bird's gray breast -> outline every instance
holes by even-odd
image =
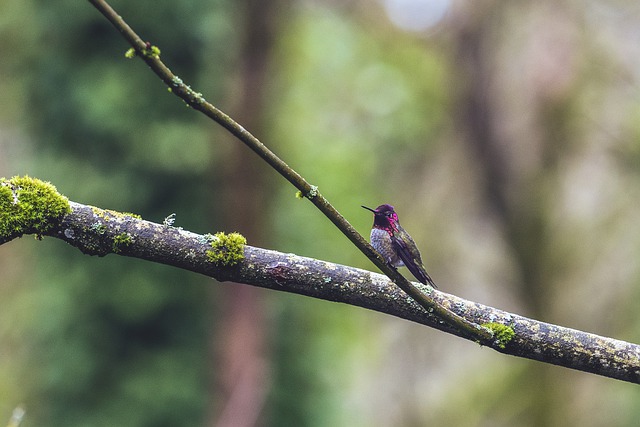
[[[370,238],[371,244],[374,248],[387,262],[395,267],[399,267],[404,266],[404,264],[395,251],[390,237],[387,231],[383,230],[384,229],[372,228]]]

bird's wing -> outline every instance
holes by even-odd
[[[404,264],[415,277],[423,284],[428,284],[437,289],[435,282],[431,278],[423,267],[420,254],[412,254],[410,250],[404,241],[393,235],[391,238],[393,245]],[[405,232],[403,237],[412,241],[411,237]]]

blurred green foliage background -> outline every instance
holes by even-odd
[[[112,5],[139,34],[161,49],[164,62],[205,98],[232,115],[316,186],[366,236],[373,220],[359,205],[393,204],[422,251],[429,271],[443,291],[546,321],[635,342],[640,340],[639,296],[640,214],[640,90],[640,8],[633,2],[568,2],[328,1],[190,0],[170,2],[112,1]],[[633,385],[502,355],[442,333],[358,308],[214,281],[174,268],[113,256],[90,258],[58,241],[23,238],[0,247],[0,425],[19,404],[28,411],[23,426],[336,426],[566,426],[635,426],[640,412],[640,391]],[[135,213],[156,222],[176,212],[176,225],[195,232],[240,231],[252,244],[370,269],[371,265],[309,203],[295,199],[295,190],[226,133],[171,95],[140,60],[126,60],[126,42],[87,1],[0,0],[0,176],[27,175],[49,180],[73,201]]]

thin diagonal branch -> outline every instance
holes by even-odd
[[[345,218],[323,197],[316,186],[312,185],[243,127],[226,114],[204,99],[202,95],[189,87],[160,60],[159,50],[143,40],[104,0],[89,0],[118,30],[150,68],[173,92],[192,108],[201,112],[223,127],[252,150],[293,185],[308,199],[362,252],[384,273],[405,292],[421,305],[464,334],[484,343],[491,341],[494,335],[490,330],[473,323],[440,305],[432,296],[436,291],[423,292],[406,279],[395,269],[387,264],[382,258]]]

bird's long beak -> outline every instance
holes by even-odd
[[[365,206],[361,205],[361,207],[374,213],[375,215],[376,211],[375,210]]]

